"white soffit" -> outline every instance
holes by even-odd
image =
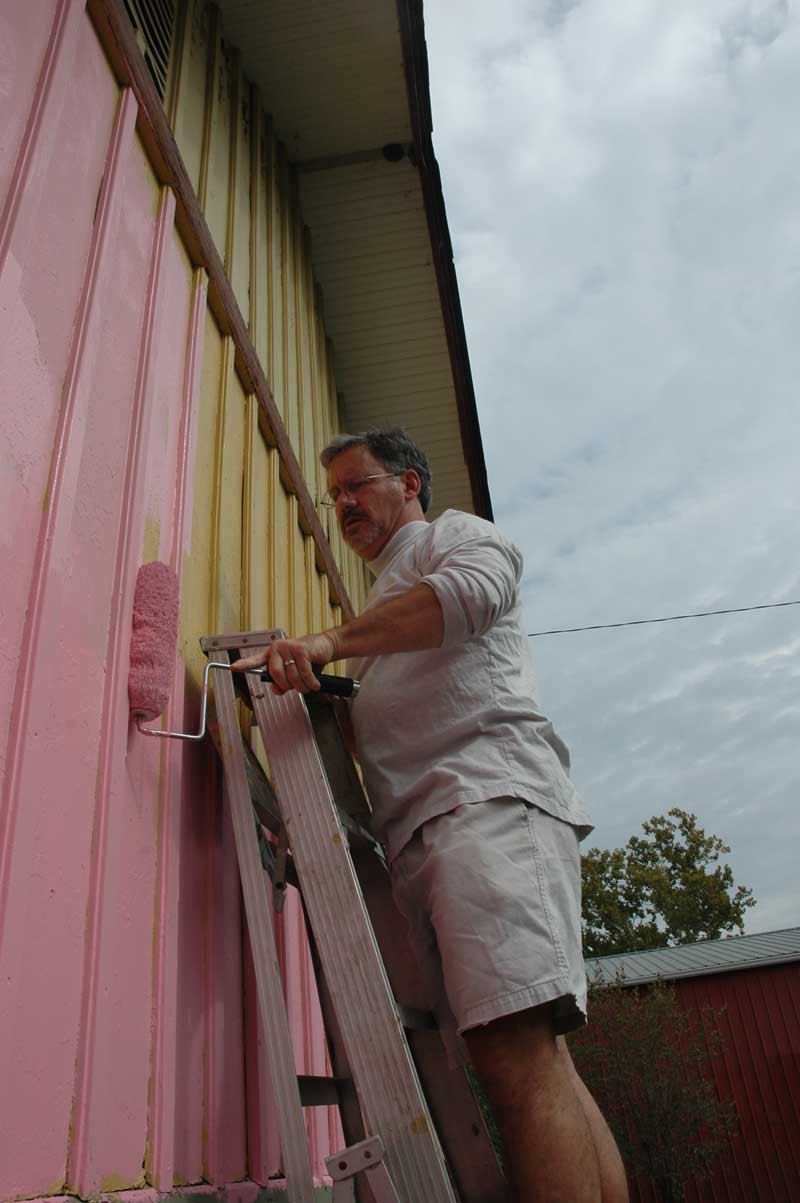
[[[432,514],[448,507],[471,510],[472,496],[462,448],[456,397],[418,172],[407,159],[396,164],[381,160],[301,175],[301,204],[312,234],[315,271],[323,290],[326,327],[335,347],[337,384],[344,396],[344,419],[349,430],[401,423],[430,456],[434,479]]]
[[[343,420],[349,431],[371,425],[401,424],[418,440],[430,458],[434,476],[433,516],[446,507],[473,510],[472,490],[463,451],[456,395],[419,173],[407,156],[398,162],[386,161],[380,150],[389,143],[407,147],[412,138],[396,0],[278,0],[222,0],[223,36],[240,51],[245,76],[258,85],[264,107],[273,115],[276,132],[299,171],[301,208],[311,234],[315,275],[323,289],[325,326],[334,346],[337,386],[344,399]]]

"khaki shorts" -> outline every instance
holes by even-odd
[[[465,1060],[464,1044],[455,1034],[521,1010],[551,1002],[557,1034],[582,1026],[586,1018],[586,985],[581,946],[580,911],[580,859],[576,829],[522,799],[506,797],[462,805],[423,824],[391,864],[392,889],[396,904],[406,919],[424,983],[434,1005],[451,1060]]]

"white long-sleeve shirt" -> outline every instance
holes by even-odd
[[[404,594],[422,581],[436,592],[444,617],[443,646],[432,650],[374,656],[350,661],[349,670],[362,684],[351,708],[356,744],[373,812],[373,830],[394,858],[422,823],[461,804],[507,795],[517,796],[582,829],[581,838],[591,830],[590,819],[568,776],[569,754],[535,701],[535,684],[527,640],[520,626],[520,584],[523,560],[517,548],[488,521],[449,509],[433,522],[415,521],[400,528],[370,567],[376,578],[366,603],[367,609]]]

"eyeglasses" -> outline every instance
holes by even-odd
[[[379,474],[373,474],[365,477],[346,480],[339,485],[334,485],[323,494],[322,504],[328,507],[335,507],[340,497],[345,494],[354,498],[364,486],[374,480],[401,476],[404,472],[388,472]]]

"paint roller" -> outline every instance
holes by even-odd
[[[157,561],[142,565],[137,575],[134,598],[128,690],[131,712],[141,733],[150,736],[198,740],[205,737],[209,676],[212,671],[232,671],[228,663],[209,661],[203,669],[200,730],[196,733],[173,732],[147,728],[143,724],[157,718],[166,707],[172,682],[178,643],[179,605],[179,586],[177,576],[166,564]],[[323,673],[314,665],[314,672],[324,692],[341,697],[352,697],[358,692],[359,684],[353,679]],[[272,682],[266,669],[245,671],[242,675],[255,675],[263,682]]]

